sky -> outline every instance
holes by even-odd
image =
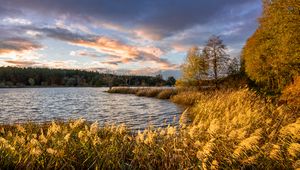
[[[211,35],[216,35],[221,37],[227,46],[227,51],[231,57],[238,57],[248,37],[252,35],[257,26],[257,19],[260,15],[262,9],[261,0],[75,0],[0,0],[0,66],[39,67],[95,70],[101,71],[110,70],[124,73],[148,75],[164,72],[171,74],[177,72],[184,61],[188,49],[195,45],[202,47]]]

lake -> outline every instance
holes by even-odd
[[[66,121],[81,118],[85,119],[92,122],[98,121],[101,126],[105,123],[114,124],[118,124],[125,123],[127,127],[133,130],[143,129],[151,125],[155,127],[161,127],[178,121],[182,108],[167,100],[161,100],[153,98],[139,97],[134,95],[118,94],[114,94],[106,93],[107,88],[4,88],[0,90],[0,124],[24,123],[29,121],[41,123],[56,120]],[[174,117],[176,118],[174,122]]]

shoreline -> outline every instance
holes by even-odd
[[[80,88],[84,87],[91,88],[110,88],[107,86],[11,86],[9,87],[0,87],[0,89],[18,88]],[[165,86],[114,86],[111,88],[124,88],[122,87],[129,88],[171,88],[173,87]]]
[[[170,99],[170,98],[178,93],[178,90],[174,87],[114,87],[105,92],[115,94],[132,94],[141,97],[148,97],[160,99],[164,100],[165,99]]]

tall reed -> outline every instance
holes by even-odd
[[[247,89],[241,89],[236,91],[212,92],[209,96],[205,95],[198,98],[196,103],[188,110],[193,117],[192,123],[176,127],[172,126],[157,129],[149,128],[141,132],[132,133],[124,125],[99,127],[97,123],[90,124],[81,119],[65,123],[54,122],[42,125],[37,124],[11,125],[0,125],[0,167],[4,169],[22,169],[26,168],[31,169],[35,168],[44,169],[72,169],[76,168],[81,169],[93,168],[98,169],[204,169],[295,169],[300,168],[300,116],[298,112],[285,105],[277,106],[271,103],[268,99],[264,99]],[[189,100],[186,93],[181,100]]]
[[[176,89],[160,88],[147,87],[143,88],[139,88],[121,87],[115,87],[107,91],[110,93],[114,93],[127,94],[134,94],[138,96],[151,97],[153,97],[161,99],[170,99],[173,95],[177,94],[177,90]]]

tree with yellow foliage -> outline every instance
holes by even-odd
[[[207,60],[198,47],[194,46],[195,47],[190,48],[187,54],[186,60],[184,64],[182,66],[182,78],[178,81],[176,83],[177,86],[198,86],[201,82],[201,80],[207,79],[208,71],[208,65]]]
[[[242,56],[245,62],[245,71],[253,81],[254,80],[268,91],[279,92],[288,84],[294,81],[294,79],[300,72],[300,0],[263,0],[263,13],[259,21],[259,26],[255,33],[249,38],[242,53]]]

